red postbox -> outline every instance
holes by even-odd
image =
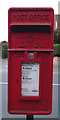
[[[12,114],[28,114],[35,115],[50,114],[52,110],[52,87],[53,69],[53,35],[54,25],[53,27],[54,21],[54,12],[52,8],[11,8],[9,9],[8,24],[8,112]]]

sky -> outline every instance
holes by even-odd
[[[52,7],[54,10],[54,14],[58,14],[58,4],[59,0],[0,0],[0,42],[5,40],[8,41],[8,9],[11,7]]]

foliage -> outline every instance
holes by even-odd
[[[7,43],[3,43],[2,46],[2,58],[4,58],[2,59],[7,58],[7,52],[8,44]]]
[[[60,44],[54,44],[54,56],[60,56]]]
[[[60,29],[56,29],[54,32],[54,44],[60,44]]]

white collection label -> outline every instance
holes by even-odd
[[[39,96],[39,62],[22,62],[22,69],[21,82],[21,95],[24,96]]]

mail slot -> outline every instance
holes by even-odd
[[[54,20],[54,12],[52,8],[10,8],[8,12],[8,112],[11,114],[25,114],[30,115],[28,114],[35,115],[47,115],[51,113],[52,111],[52,90],[53,66],[53,38]]]

